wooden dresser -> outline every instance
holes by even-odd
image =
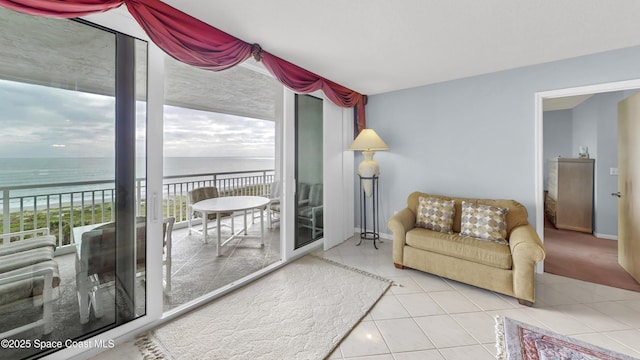
[[[551,158],[548,163],[548,191],[546,201],[545,213],[556,228],[593,233],[593,208],[594,186],[594,159],[570,158]]]

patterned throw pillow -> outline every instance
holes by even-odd
[[[495,242],[502,244],[507,244],[506,238],[507,232],[506,215],[509,209],[485,205],[469,203],[462,201],[461,226],[460,236],[465,236],[472,237]]]
[[[452,233],[452,228],[455,209],[454,208],[454,200],[446,200],[428,197],[429,198],[419,197],[419,201],[416,221],[418,226],[431,230],[447,233]]]

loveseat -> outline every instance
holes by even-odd
[[[393,261],[397,268],[412,268],[517,298],[521,304],[531,306],[535,300],[534,283],[535,264],[543,260],[545,256],[543,244],[534,229],[528,222],[528,216],[526,208],[515,200],[495,200],[458,198],[415,192],[408,196],[407,207],[391,217],[388,222],[388,228],[393,232]]]

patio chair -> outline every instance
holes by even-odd
[[[323,184],[314,184],[310,186],[308,194],[308,200],[303,200],[299,202],[298,215],[298,222],[300,226],[311,229],[312,233],[312,238],[314,239],[323,232]]]
[[[42,325],[45,336],[53,331],[53,300],[59,297],[59,288],[60,280],[58,265],[53,256],[56,245],[56,237],[49,234],[48,228],[33,230],[2,235],[5,245],[0,245],[0,314],[18,313],[31,308],[42,306],[42,318],[26,324],[14,323],[7,321],[3,322],[0,338],[6,338]],[[9,242],[11,238],[20,238],[16,241]]]
[[[91,308],[93,308],[95,317],[99,318],[103,316],[104,310],[102,302],[103,294],[109,287],[114,285],[114,279],[116,268],[116,241],[115,234],[116,222],[109,222],[83,233],[79,249],[76,253],[76,283],[80,313],[80,324],[88,323]],[[163,246],[165,255],[163,261],[165,268],[164,290],[167,295],[171,290],[172,233],[175,217],[171,217],[163,219]],[[139,216],[136,220],[136,275],[143,275],[146,270],[146,218]]]
[[[268,228],[271,229],[274,223],[280,221],[281,203],[280,205],[281,191],[281,186],[279,181],[274,181],[270,187],[269,197],[270,201],[267,207]]]
[[[188,192],[187,215],[189,234],[190,236],[193,231],[204,235],[204,232],[192,228],[193,221],[202,222],[201,215],[199,212],[193,210],[193,204],[203,200],[215,198],[219,197],[218,189],[215,187],[202,187],[191,190]],[[217,220],[217,214],[208,214],[208,220]],[[228,213],[221,213],[221,218],[228,217],[232,217],[233,211]],[[234,223],[232,219],[230,227],[233,234],[234,232]],[[209,222],[215,224],[215,221]],[[227,226],[223,224],[222,226]]]

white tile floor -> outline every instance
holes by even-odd
[[[355,247],[356,239],[352,239],[324,253],[325,257],[393,280],[403,287],[392,287],[330,357],[330,359],[406,360],[421,359],[495,359],[494,317],[499,314],[629,355],[640,359],[640,293],[612,288],[548,274],[538,274],[536,279],[537,299],[533,308],[522,306],[512,298],[414,270],[399,270],[394,268],[391,258],[392,245],[390,240],[385,240],[376,251],[370,242]]]
[[[366,316],[343,341],[329,359],[414,360],[495,359],[494,316],[499,314],[566,335],[635,357],[640,358],[640,293],[632,292],[547,274],[537,275],[537,299],[534,307],[522,307],[515,299],[414,270],[397,270],[392,263],[391,240],[385,240],[376,251],[370,241],[356,247],[356,239],[352,239],[324,253],[325,257],[393,280],[403,286],[391,288]],[[140,359],[135,346],[125,344],[97,357],[101,359]]]

